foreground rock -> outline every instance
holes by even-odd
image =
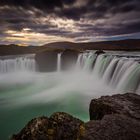
[[[140,140],[140,122],[136,120],[131,118],[124,115],[106,115],[102,120],[94,121],[94,120],[87,123],[86,122],[85,128],[86,126],[86,130],[85,135],[86,133],[84,140]]]
[[[140,96],[136,94],[128,93],[124,94],[119,94],[111,96],[102,96],[101,98],[97,99],[93,99],[90,104],[90,110],[89,108],[90,118],[92,120],[101,120],[105,115],[110,114],[121,114],[135,119],[140,120]]]
[[[90,108],[90,115],[91,121],[84,123],[80,120],[71,116],[71,115],[62,112],[54,113],[50,118],[44,117],[35,118],[28,123],[25,128],[23,128],[19,134],[13,136],[11,140],[140,140],[140,96],[136,94],[127,93],[122,95],[119,94],[111,96],[104,96],[98,99],[94,99],[91,101]]]
[[[83,126],[83,122],[80,120],[75,118],[68,114],[60,112],[56,113],[54,113],[50,118],[44,117],[42,117],[36,118],[32,120],[23,128],[19,134],[15,135],[13,135],[12,140],[76,140],[81,139],[82,135],[83,135],[83,131],[84,127]]]

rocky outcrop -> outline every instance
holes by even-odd
[[[62,53],[61,58],[61,66],[62,70],[68,70],[72,68],[74,68],[72,67],[76,64],[79,52],[78,51],[67,49],[69,50],[66,50]]]
[[[23,128],[19,134],[15,135],[13,135],[12,140],[76,140],[81,139],[84,133],[84,128],[83,124],[84,124],[81,120],[77,119],[66,113],[60,112],[56,112],[58,113],[54,113],[50,118],[44,117],[42,117],[36,118],[32,120]]]
[[[93,120],[101,120],[105,115],[112,114],[120,114],[136,119],[140,120],[140,96],[136,94],[128,93],[124,94],[119,94],[111,96],[102,96],[102,97],[98,99],[94,99],[91,101],[89,111],[90,115],[90,119]]]
[[[60,51],[44,51],[36,54],[35,59],[37,64],[38,70],[38,71],[43,72],[49,72],[56,71],[57,69],[57,65],[58,53],[61,53],[61,70],[68,70],[72,68],[74,68],[72,67],[76,64],[79,52],[78,51],[67,49],[69,50],[62,51],[64,52]]]
[[[136,120],[131,118],[124,115],[115,115],[111,114],[113,115],[105,115],[103,119],[99,121],[100,120],[94,121],[89,121],[89,122],[85,124],[86,130],[85,134],[85,138],[82,140],[139,140],[140,138],[140,122]]]
[[[98,99],[94,99],[91,101],[90,108],[90,116],[91,120],[89,122],[85,123],[78,119],[73,117],[70,115],[66,113],[61,112],[55,113],[48,118],[46,117],[42,117],[36,118],[32,120],[23,128],[19,134],[15,135],[13,135],[12,140],[140,140],[140,96],[136,94],[129,93],[121,95],[119,94],[111,96],[104,96]]]
[[[16,135],[14,135],[12,136],[12,140],[34,140],[32,139],[37,140],[45,140],[47,136],[49,133],[50,132],[46,130],[48,130],[49,119],[46,117],[38,117],[40,118],[35,118],[30,121],[21,131],[21,132]]]
[[[98,50],[94,53],[98,55],[106,53],[102,50]]]
[[[50,72],[58,70],[57,69],[57,54],[59,54],[55,51],[46,51],[38,53],[37,53],[35,57],[38,69],[38,71],[43,72]]]

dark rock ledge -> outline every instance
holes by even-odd
[[[101,120],[105,115],[110,114],[119,114],[136,119],[140,121],[140,95],[129,93],[125,94],[119,94],[111,96],[102,96],[101,98],[97,99],[93,99],[90,104],[89,112],[90,114],[90,119],[93,120]]]
[[[56,112],[58,113],[54,113],[50,118],[44,117],[42,117],[36,118],[32,120],[23,128],[19,134],[15,135],[13,135],[12,140],[77,140],[81,138],[83,136],[85,127],[84,126],[84,122],[76,118],[75,118],[68,114],[63,112]]]
[[[89,108],[90,118],[91,119],[89,122],[85,123],[78,119],[66,113],[60,112],[54,113],[50,118],[44,117],[42,117],[36,118],[32,120],[17,134],[12,136],[11,140],[140,140],[140,95],[129,93],[121,95],[119,94],[111,96],[104,96],[98,99],[93,99],[90,104],[90,110]]]

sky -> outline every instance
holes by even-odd
[[[8,44],[31,45],[42,45],[47,43],[60,41],[83,42],[91,42],[109,40],[113,40],[128,39],[133,38],[135,39],[140,38],[140,0],[0,0],[0,44]]]

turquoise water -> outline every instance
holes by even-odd
[[[90,100],[92,96],[94,89],[96,94],[97,93],[96,89],[93,85],[95,82],[94,78],[89,74],[84,72],[80,73],[81,72],[55,73],[46,73],[24,72],[14,73],[0,74],[0,140],[8,140],[12,134],[19,132],[26,124],[29,121],[33,118],[40,116],[49,116],[53,113],[59,111],[63,111],[72,114],[72,115],[81,119],[84,121],[88,121],[89,119],[88,109]],[[96,97],[96,95],[93,96]]]
[[[7,140],[12,134],[16,133],[25,126],[26,123],[33,118],[39,116],[48,116],[54,112],[59,111],[64,111],[74,115],[75,116],[79,117],[84,120],[88,119],[88,113],[85,109],[80,107],[78,103],[79,102],[74,101],[75,97],[71,97],[71,99],[67,102],[65,99],[65,98],[61,101],[54,102],[50,103],[44,103],[28,105],[20,107],[8,108],[0,108],[0,129],[0,139],[3,140]],[[64,103],[60,103],[63,102],[64,100]],[[65,103],[66,102],[68,103]]]

